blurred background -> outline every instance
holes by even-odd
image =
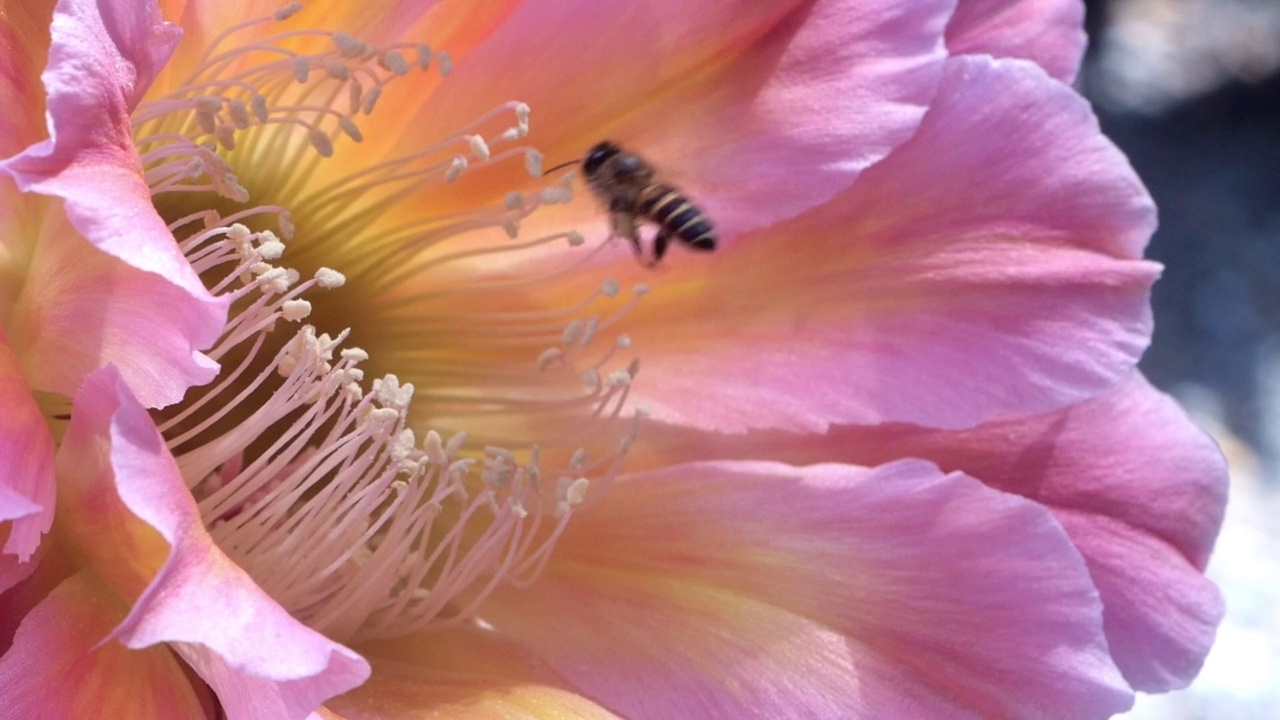
[[[1209,570],[1227,598],[1228,614],[1200,677],[1185,691],[1141,699],[1129,718],[1136,720],[1275,720],[1280,717],[1280,0],[1088,0],[1090,46],[1079,88],[1093,101],[1105,131],[1127,154],[1159,204],[1161,223],[1148,253],[1167,267],[1155,290],[1156,331],[1142,366],[1154,383],[1178,397],[1201,425],[1218,437],[1232,467],[1232,484],[1226,522]]]

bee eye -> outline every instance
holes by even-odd
[[[630,177],[639,173],[643,168],[643,164],[638,157],[631,155],[626,155],[618,160],[615,164],[615,175],[622,177]]]
[[[589,154],[583,163],[583,168],[586,173],[592,173],[597,170],[608,156],[606,151],[597,150]]]

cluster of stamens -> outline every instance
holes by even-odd
[[[637,285],[626,300],[613,279],[570,306],[544,313],[490,308],[469,314],[470,299],[546,285],[591,261],[599,247],[568,264],[531,263],[522,274],[466,275],[482,259],[531,253],[552,242],[583,246],[583,236],[572,230],[520,242],[520,223],[542,206],[570,201],[570,177],[530,193],[510,192],[495,206],[439,218],[418,212],[398,226],[371,228],[376,217],[435,183],[454,183],[473,168],[522,158],[529,176],[541,178],[541,154],[515,143],[528,133],[528,107],[511,101],[440,141],[305,190],[291,177],[276,184],[278,205],[258,205],[226,214],[210,209],[186,215],[170,225],[188,259],[214,292],[232,298],[232,318],[209,356],[224,365],[219,379],[161,418],[161,428],[216,543],[286,608],[313,627],[341,640],[383,637],[439,628],[474,619],[483,600],[502,584],[525,584],[537,577],[574,511],[615,477],[635,436],[639,414],[623,417],[638,362],[617,360],[632,342],[620,334],[600,352],[590,349],[648,290]],[[344,33],[288,32],[232,50],[218,49],[234,32],[266,22],[287,20],[301,7],[293,2],[269,18],[243,23],[219,35],[181,89],[140,106],[133,121],[152,193],[213,193],[241,204],[250,197],[231,167],[263,166],[247,149],[302,168],[333,154],[335,140],[362,141],[357,119],[371,114],[388,84],[416,69],[449,73],[450,58],[418,44],[375,48]],[[368,304],[383,355],[423,390],[390,373],[363,385],[370,352],[344,346],[349,330],[330,336],[300,322],[313,314],[309,291],[348,285],[395,295],[395,302]],[[338,271],[320,265],[308,278],[276,261],[337,254],[336,243],[357,234],[363,251]],[[288,50],[285,40],[326,34],[333,46],[312,55]],[[253,131],[278,133],[263,150],[239,135]],[[549,420],[550,436],[531,440],[526,431]],[[418,347],[396,349],[405,337],[432,338]],[[296,328],[284,343],[270,340],[282,326]],[[501,231],[504,240],[484,241],[489,230]],[[433,427],[454,428],[448,442]],[[506,116],[515,124],[490,130]]]

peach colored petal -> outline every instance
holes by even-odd
[[[1137,259],[1155,221],[1151,201],[1121,153],[1102,136],[1086,102],[1030,63],[968,56],[951,60],[937,99],[914,137],[860,177],[852,189],[810,214],[752,236],[708,262],[675,264],[619,329],[629,333],[643,362],[634,397],[651,405],[658,419],[727,432],[762,426],[820,432],[830,423],[910,422],[939,427],[966,427],[1003,412],[1044,412],[1112,387],[1126,375],[1150,340],[1149,290],[1158,266]],[[644,279],[641,270],[618,274],[623,283]]]
[[[52,43],[42,79],[46,90],[50,139],[31,146],[21,154],[0,163],[0,171],[12,176],[22,190],[66,199],[65,211],[75,229],[95,246],[141,270],[156,273],[186,293],[184,315],[199,320],[190,326],[188,341],[193,347],[207,347],[218,337],[225,321],[228,300],[211,297],[180,251],[151,202],[150,192],[142,177],[140,160],[132,142],[129,114],[149,85],[180,35],[178,29],[161,21],[154,3],[119,0],[59,0],[52,25]]]
[[[1085,8],[1083,0],[960,0],[946,33],[948,49],[957,54],[982,54],[1031,60],[1039,64],[1054,77],[1065,82],[1075,80],[1087,41],[1083,27]]]
[[[110,636],[135,650],[167,642],[215,691],[229,717],[303,718],[325,699],[355,687],[368,677],[368,666],[358,655],[298,623],[217,548],[203,527],[196,506],[148,413],[133,397],[113,367],[90,374],[76,398],[71,421],[59,451],[58,473],[67,498],[60,506],[75,546],[97,573],[134,605]]]
[[[44,90],[39,77],[49,46],[49,20],[52,13],[53,0],[3,0],[0,4],[0,97],[12,99],[0,105],[0,158],[7,158],[44,137],[44,121],[43,116]]]
[[[1132,697],[1107,653],[1098,598],[1080,558],[1060,527],[1043,508],[958,474],[944,475],[928,463],[905,461],[871,470],[838,464],[798,468],[772,463],[699,463],[625,477],[570,525],[545,576],[529,590],[504,592],[484,618],[498,635],[522,644],[580,692],[625,717],[1031,717],[1102,718],[1126,708]]]
[[[612,719],[617,717],[594,702],[569,690],[562,679],[550,672],[543,661],[522,648],[502,639],[499,634],[469,627],[372,644],[359,648],[370,657],[375,671],[368,683],[327,703],[320,716],[332,720],[407,720],[411,718],[444,717],[465,720],[541,720],[552,718]]]
[[[0,422],[0,528],[8,525],[8,536],[3,545],[3,553],[13,555],[21,562],[29,561],[43,535],[51,529],[54,513],[56,484],[53,469],[54,441],[45,417],[36,403],[16,357],[7,343],[4,333],[0,331]]]
[[[822,202],[912,132],[934,90],[944,54],[940,36],[950,6],[944,0],[907,3],[830,0],[766,3],[720,0],[689,5],[667,0],[660,2],[577,3],[570,0],[533,0],[522,3],[507,21],[473,51],[456,59],[454,74],[429,95],[401,97],[398,115],[406,120],[393,153],[406,152],[428,138],[450,133],[504,102],[519,100],[532,107],[530,142],[555,162],[581,157],[592,144],[607,137],[629,144],[661,167],[714,214],[726,237]],[[523,169],[480,174],[429,198],[433,208],[474,207],[478,197],[502,198]],[[603,218],[597,203],[586,197],[572,208],[531,217],[528,229]]]
[[[171,652],[162,646],[136,651],[115,642],[102,642],[127,609],[110,590],[86,570],[64,581],[23,619],[11,647],[0,659],[0,719],[13,720],[36,718],[115,718],[173,720],[206,718],[200,691],[194,687]]]

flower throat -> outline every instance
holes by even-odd
[[[648,290],[639,285],[626,294],[613,279],[552,309],[531,309],[530,298],[561,295],[555,282],[598,254],[576,230],[523,238],[520,223],[541,207],[571,201],[570,177],[545,185],[538,151],[522,143],[529,131],[529,107],[514,101],[495,108],[454,132],[379,154],[360,151],[380,106],[399,93],[419,93],[451,74],[452,58],[416,42],[375,47],[343,32],[263,29],[288,23],[303,7],[293,2],[269,16],[230,27],[211,41],[181,82],[157,89],[133,114],[134,137],[155,204],[207,287],[234,300],[223,337],[206,353],[223,367],[215,381],[154,414],[217,544],[285,608],[319,631],[346,642],[432,630],[474,620],[493,589],[535,580],[571,517],[615,477],[637,430],[638,414],[624,412],[637,367],[627,336],[609,332]],[[506,193],[477,192],[473,204],[433,212],[433,197],[462,193],[475,174],[510,179]],[[547,252],[559,244],[581,249],[577,253]]]

